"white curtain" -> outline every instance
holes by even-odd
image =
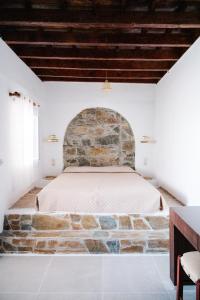
[[[13,180],[13,190],[19,194],[26,191],[34,182],[34,166],[38,159],[38,106],[34,103],[28,99],[23,97],[19,97],[13,98],[12,104],[11,123],[11,138],[12,168],[13,172],[12,176]]]

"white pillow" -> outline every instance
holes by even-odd
[[[127,173],[134,172],[134,171],[131,167],[125,166],[108,166],[100,167],[82,166],[78,167],[74,166],[70,166],[70,167],[65,168],[63,172],[66,173]]]

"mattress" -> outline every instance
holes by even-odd
[[[160,209],[161,193],[141,176],[134,171],[129,167],[111,167],[69,167],[65,169],[63,173],[46,186],[37,196],[39,211],[46,212],[55,212],[64,211],[72,213],[147,213],[158,211]]]

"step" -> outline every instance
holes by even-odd
[[[161,214],[128,214],[100,215],[92,214],[88,215],[84,214],[48,213],[43,213],[36,212],[32,213],[24,214],[9,213],[5,215],[4,225],[4,229],[0,236],[0,253],[13,253],[25,254],[29,253],[40,254],[114,254],[139,253],[167,253],[169,245],[169,219],[168,215]]]

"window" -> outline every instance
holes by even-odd
[[[15,97],[12,102],[11,109],[11,153],[12,161],[11,159],[12,167],[13,187],[16,191],[21,185],[21,191],[26,186],[30,186],[34,182],[35,178],[35,169],[34,167],[39,158],[39,154],[38,131],[38,106],[34,103],[28,99],[23,97]]]

